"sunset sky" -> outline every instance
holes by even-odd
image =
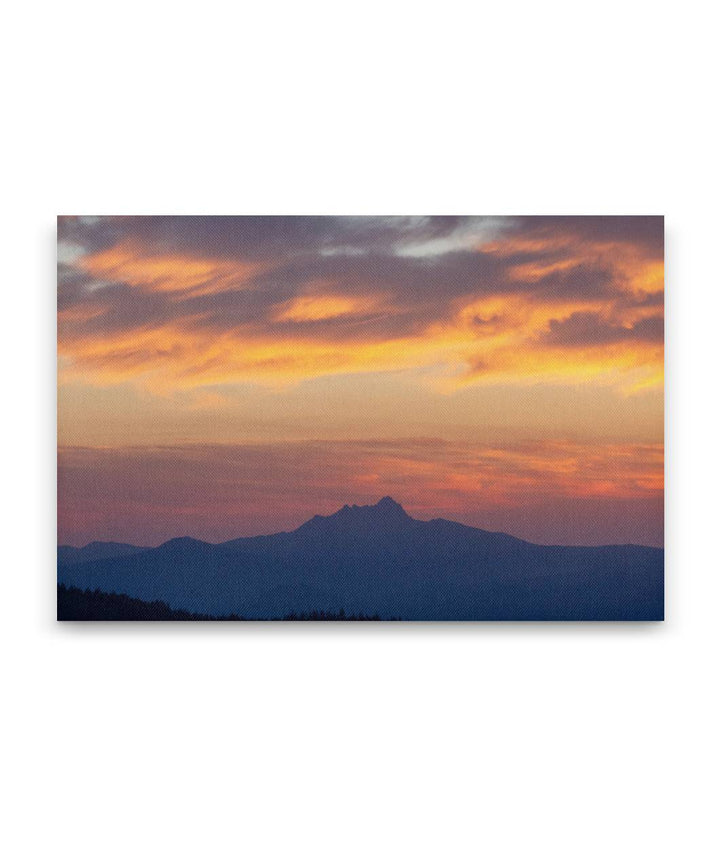
[[[660,217],[60,217],[58,221],[58,542],[117,540],[152,545],[183,534],[214,541],[293,528],[317,513],[331,513],[345,503],[367,504],[390,494],[417,518],[445,517],[544,543],[589,544],[630,542],[663,545],[663,223]]]

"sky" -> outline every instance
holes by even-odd
[[[215,541],[294,528],[315,514],[331,513],[346,503],[368,504],[390,494],[418,519],[444,517],[548,544],[663,543],[663,220],[655,217],[78,217],[58,217],[58,541],[76,545],[108,539],[152,546],[182,534]]]

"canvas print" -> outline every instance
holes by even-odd
[[[383,216],[62,216],[58,218],[58,506],[57,609],[59,620],[657,621],[664,615],[663,492],[664,227],[661,216]]]

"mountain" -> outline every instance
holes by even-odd
[[[58,561],[64,564],[70,564],[119,557],[144,552],[147,548],[122,543],[94,541],[81,548],[74,547],[67,545],[58,545]]]
[[[72,563],[59,554],[58,581],[68,586],[123,594],[146,601],[163,600],[173,609],[219,616],[233,612],[253,619],[317,611],[374,614],[411,620],[660,620],[663,616],[663,550],[631,545],[596,547],[539,546],[505,534],[482,530],[443,519],[420,521],[410,517],[398,503],[386,496],[374,506],[345,506],[330,516],[316,516],[291,532],[237,539],[216,545],[189,538],[176,538],[150,550]]]

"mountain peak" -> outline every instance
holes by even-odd
[[[389,496],[385,496],[377,502],[375,506],[378,510],[391,511],[397,512],[400,511],[405,513],[401,504],[397,502]]]
[[[336,514],[331,516],[351,514],[355,516],[360,516],[377,517],[385,519],[392,517],[401,518],[408,518],[408,516],[400,503],[397,502],[389,496],[385,496],[373,505],[344,505]]]
[[[300,528],[318,531],[318,527],[324,531],[351,531],[362,532],[394,530],[412,519],[407,514],[401,505],[390,497],[386,496],[373,505],[345,505],[336,512],[328,516],[317,515]]]

